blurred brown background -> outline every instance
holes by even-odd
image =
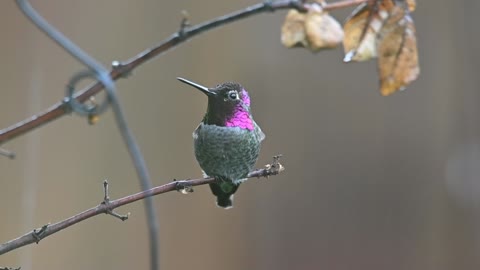
[[[467,270],[480,268],[480,125],[478,121],[480,97],[478,15],[480,3],[475,1],[422,0],[413,16],[417,27],[421,68],[421,77],[405,91],[386,98],[379,95],[375,63],[343,64],[341,49],[314,54],[302,49],[286,50],[280,43],[280,28],[285,11],[256,16],[204,34],[137,69],[132,77],[118,82],[119,93],[130,124],[145,156],[156,186],[174,179],[193,178],[202,176],[193,155],[191,134],[205,112],[206,100],[203,95],[178,83],[174,77],[183,76],[209,86],[228,80],[240,81],[251,93],[255,118],[267,135],[258,165],[269,163],[272,155],[283,153],[286,173],[266,180],[251,180],[240,188],[232,210],[224,211],[214,206],[214,199],[207,187],[199,187],[189,196],[171,193],[154,198],[159,213],[162,269],[369,269]],[[44,224],[61,220],[99,203],[102,198],[101,181],[109,179],[113,199],[140,190],[133,167],[114,124],[112,114],[108,111],[97,126],[88,126],[85,119],[71,115],[3,145],[18,154],[16,160],[0,159],[0,242],[5,242]],[[251,5],[257,1],[145,1],[112,0],[94,1],[37,0],[32,4],[51,22],[80,46],[106,65],[115,60],[125,60],[160,41],[178,29],[182,9],[188,10],[193,24]],[[1,1],[0,6],[0,77],[2,98],[0,102],[0,128],[6,127],[43,110],[62,99],[67,81],[81,66],[34,27],[17,9],[13,1]],[[124,223],[103,214],[45,239],[39,244],[21,248],[0,257],[0,266],[20,266],[24,269],[148,269],[147,235],[142,202],[119,208],[122,213],[131,212],[131,218]],[[342,21],[350,10],[333,13]]]

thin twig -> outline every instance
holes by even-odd
[[[183,31],[175,33],[155,47],[146,50],[125,62],[114,61],[114,64],[109,74],[112,81],[126,76],[132,72],[132,70],[151,59],[179,45],[195,36],[218,27],[261,13],[272,12],[278,10],[294,8],[303,11],[309,6],[298,0],[280,0],[274,2],[268,1],[251,6],[239,11],[196,25],[189,27],[184,27]],[[17,137],[55,120],[69,112],[68,108],[63,101],[55,104],[44,112],[38,114],[15,124],[0,131],[0,144],[5,143]],[[101,91],[104,87],[102,83],[97,82],[89,86],[85,89],[81,91],[75,96],[79,102],[84,102]],[[323,5],[323,10],[330,11],[357,5],[371,0],[343,0]]]
[[[102,203],[103,204],[107,206],[106,214],[108,214],[123,221],[127,220],[129,217],[130,213],[128,213],[125,215],[123,215],[119,214],[111,209],[111,203],[109,195],[109,187],[107,179],[106,181],[105,179],[103,183],[104,191],[104,199]]]
[[[332,3],[327,4],[324,6],[322,6],[323,10],[329,11],[339,9],[345,8],[353,6],[370,1],[372,0],[343,0],[345,1],[340,1]]]
[[[43,225],[40,229],[36,229],[24,235],[0,245],[0,255],[29,244],[37,243],[42,239],[69,227],[80,222],[103,213],[108,213],[114,209],[119,207],[125,205],[153,196],[173,191],[178,191],[183,189],[187,189],[191,190],[191,187],[213,183],[217,180],[213,178],[201,178],[203,179],[181,180],[173,181],[167,184],[151,188],[152,189],[147,190],[115,200],[111,201],[107,204],[103,203],[103,202],[96,206],[59,222],[49,225]],[[268,165],[263,169],[256,170],[248,174],[248,178],[256,178],[272,176],[279,174],[284,168],[278,161],[278,157],[274,157],[274,162]]]
[[[143,190],[149,190],[152,186],[146,163],[131,131],[128,126],[116,92],[115,84],[109,75],[109,71],[93,58],[51,25],[43,18],[36,11],[27,0],[17,0],[17,5],[31,21],[53,40],[74,57],[94,72],[99,84],[100,84],[106,89],[111,106],[113,110],[117,126],[128,150],[135,168]],[[151,270],[159,270],[159,264],[158,221],[157,216],[152,199],[149,198],[145,200],[145,207],[148,227],[149,229]],[[70,105],[71,98],[68,98],[65,104]],[[109,201],[104,200],[104,204],[109,207]],[[116,213],[110,211],[109,214],[116,216]],[[72,78],[82,78],[77,75]],[[119,219],[123,217],[118,215]],[[73,87],[69,89],[73,91]]]

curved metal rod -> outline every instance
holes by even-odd
[[[79,61],[85,65],[96,74],[97,79],[104,85],[114,113],[117,126],[127,147],[133,162],[143,190],[150,189],[152,185],[148,171],[144,159],[132,133],[128,127],[125,117],[117,96],[116,91],[115,84],[109,75],[109,71],[93,58],[90,56],[51,25],[42,17],[40,16],[30,4],[28,0],[16,0],[17,5],[22,11],[35,25],[49,36],[53,40]],[[155,210],[152,198],[150,197],[145,200],[146,215],[148,220],[150,247],[151,270],[159,270],[159,265],[158,224]]]

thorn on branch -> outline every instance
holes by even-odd
[[[11,159],[15,159],[16,155],[15,153],[6,149],[0,148],[0,155],[7,157]]]
[[[126,213],[128,214],[122,215],[112,210],[109,210],[108,208],[107,213],[108,214],[121,220],[122,221],[124,221],[128,219],[130,215],[130,212]]]
[[[35,229],[32,231],[32,235],[35,239],[35,243],[38,244],[43,237],[45,232],[49,225],[50,224],[46,224],[39,229]]]
[[[105,179],[103,183],[104,193],[104,199],[102,203],[101,204],[105,205],[106,209],[105,210],[105,214],[107,214],[117,218],[121,220],[122,221],[124,221],[128,219],[130,215],[130,212],[129,212],[125,215],[118,214],[117,212],[113,211],[110,207],[110,201],[108,189],[108,181],[106,180]]]
[[[181,39],[183,39],[185,35],[185,29],[191,25],[189,19],[189,14],[186,10],[182,10],[181,12],[182,18],[180,25],[180,30],[179,28],[178,34]]]
[[[104,201],[108,201],[110,200],[109,198],[108,181],[106,178],[103,183],[104,197]]]

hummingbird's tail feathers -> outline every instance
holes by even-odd
[[[233,207],[233,195],[237,190],[239,186],[240,185],[232,184],[234,183],[229,183],[230,188],[226,192],[224,187],[223,190],[221,185],[220,187],[220,184],[215,183],[213,184],[209,184],[210,188],[212,192],[217,198],[217,206],[222,207],[220,208],[228,209]],[[227,183],[221,183],[224,185]]]
[[[229,195],[231,196],[217,196],[217,206],[225,209],[229,209],[233,207],[233,195]]]

